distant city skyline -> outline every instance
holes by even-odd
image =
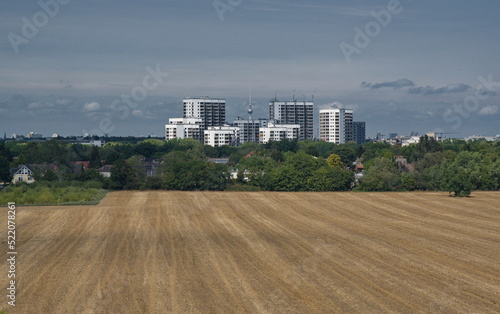
[[[111,0],[97,1],[42,0],[38,2],[12,1],[4,3],[0,17],[0,132],[28,134],[31,130],[44,134],[79,135],[105,130],[111,135],[161,135],[169,118],[182,116],[182,98],[203,96],[227,99],[227,123],[238,116],[247,117],[248,89],[252,89],[254,118],[266,117],[269,99],[291,100],[294,95],[298,100],[308,101],[314,94],[315,134],[318,133],[318,111],[334,104],[353,109],[357,120],[366,122],[366,135],[374,137],[376,133],[449,132],[460,138],[475,134],[491,136],[500,133],[500,43],[497,39],[500,34],[500,2],[492,0],[475,1],[442,1],[378,0],[338,1],[314,0],[306,2],[277,0],[234,1],[224,10],[212,3],[187,0],[182,2],[150,0],[144,2]]]
[[[388,136],[391,132],[400,135],[410,135],[413,131],[422,134],[429,132],[438,132],[453,133],[453,137],[462,138],[473,135],[494,136],[500,134],[500,130],[495,123],[491,132],[485,132],[479,123],[477,128],[467,128],[471,131],[455,132],[451,129],[447,130],[434,127],[431,119],[425,124],[416,124],[406,123],[407,119],[393,120],[389,125],[384,118],[383,113],[360,110],[360,105],[345,105],[339,102],[317,104],[315,99],[314,120],[314,131],[315,137],[319,137],[319,110],[336,107],[353,109],[357,120],[366,121],[366,138],[375,138],[378,132]],[[86,113],[82,111],[85,116],[89,121],[86,125],[82,124],[76,128],[72,125],[72,121],[65,121],[62,113],[44,119],[37,120],[33,114],[29,115],[29,121],[25,125],[18,123],[12,123],[12,127],[2,122],[0,132],[5,132],[8,138],[14,133],[24,135],[34,131],[48,137],[55,133],[65,136],[81,136],[86,133],[99,136],[104,134],[98,127],[101,120],[108,115],[93,111]],[[166,103],[170,104],[158,110],[163,114],[154,117],[152,112],[148,112],[147,125],[143,125],[137,122],[142,119],[132,112],[125,119],[121,120],[119,115],[109,115],[113,123],[114,131],[107,134],[111,136],[146,136],[154,135],[161,138],[164,133],[164,127],[170,118],[182,117],[182,98],[169,102],[164,100],[169,97],[156,96],[151,98],[158,101],[150,107],[159,107]],[[228,123],[232,123],[236,117],[247,118],[248,99],[242,98],[227,98],[226,119]],[[263,118],[267,119],[269,99],[263,98],[262,100],[255,98],[251,101],[255,112],[251,115],[254,119]],[[110,104],[115,96],[99,96],[92,99],[109,99]],[[380,107],[392,112],[396,110],[391,105],[385,106]],[[470,117],[470,120],[476,121],[484,116]],[[291,99],[292,97],[279,97],[277,99]],[[230,103],[238,102],[238,106]],[[87,105],[93,103],[83,102]],[[411,115],[406,117],[410,119]]]

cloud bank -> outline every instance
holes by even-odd
[[[414,82],[408,79],[400,79],[398,80],[389,82],[373,83],[361,82],[361,87],[373,89],[390,88],[396,89],[400,89],[406,87],[411,87],[416,86]]]
[[[430,86],[420,87],[412,87],[407,91],[411,94],[417,94],[430,95],[445,94],[460,93],[469,91],[473,89],[470,85],[461,83],[462,84],[451,84],[444,87],[436,88]]]
[[[395,90],[404,89],[410,94],[433,95],[447,94],[451,94],[467,92],[473,90],[473,89],[470,85],[462,83],[456,84],[450,84],[443,87],[438,87],[438,88],[427,85],[428,86],[417,86],[412,80],[406,79],[398,79],[400,80],[386,82],[374,83],[362,82],[360,87],[371,89],[371,90],[387,88]]]

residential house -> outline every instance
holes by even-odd
[[[414,172],[416,164],[414,163],[408,163],[406,157],[402,156],[395,156],[394,158],[400,172]]]
[[[363,178],[364,176],[364,172],[365,168],[364,166],[359,159],[352,164],[355,166],[354,169],[354,175],[355,179],[354,184],[355,185],[359,184],[359,180]]]
[[[35,182],[34,176],[33,173],[33,168],[29,165],[21,165],[17,168],[13,168],[11,169],[11,173],[13,177],[12,183],[17,184],[15,183],[24,182],[31,183]]]
[[[141,161],[142,167],[143,167],[147,177],[155,176],[157,173],[160,167],[161,163],[160,161],[150,157],[141,157]]]
[[[98,171],[102,176],[107,178],[111,177],[111,170],[114,165],[105,165],[98,169]]]

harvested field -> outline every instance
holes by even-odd
[[[13,313],[257,313],[395,312],[500,313],[500,192],[475,192],[471,198],[453,198],[444,193],[285,193],[259,192],[166,192],[116,192],[108,194],[98,206],[53,207],[18,207],[17,212],[17,296],[15,309],[7,305],[7,243],[6,207],[1,209],[0,222],[1,255],[0,286],[3,295],[0,309]]]

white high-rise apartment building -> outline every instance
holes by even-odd
[[[298,139],[299,137],[301,127],[297,124],[282,124],[268,123],[268,127],[261,127],[259,130],[259,143],[264,144],[268,143],[270,141],[280,141],[284,139]]]
[[[226,99],[215,99],[207,97],[200,97],[198,98],[187,98],[183,99],[183,112],[184,118],[201,118],[202,122],[201,124],[203,129],[213,126],[220,126],[224,125],[226,116],[225,115],[225,111]]]
[[[204,131],[204,137],[205,145],[209,145],[214,147],[227,146],[239,146],[240,129],[239,127],[223,126],[218,127],[210,127]]]
[[[177,139],[192,138],[198,140],[202,140],[203,130],[201,124],[203,119],[199,118],[169,118],[169,124],[165,124],[165,140]]]
[[[240,128],[240,144],[252,142],[259,142],[259,129],[262,127],[266,127],[268,123],[268,119],[260,119],[256,120],[250,119],[243,119],[239,117],[233,121],[233,126]]]
[[[295,100],[287,101],[280,101],[276,99],[270,101],[269,106],[269,120],[275,120],[277,124],[296,124],[300,125],[299,140],[312,139],[314,138],[314,105],[313,101],[299,101]]]
[[[336,108],[334,109],[324,109],[320,110],[319,118],[320,120],[320,140],[340,144],[349,142],[354,140],[353,135],[353,109],[340,109]]]

